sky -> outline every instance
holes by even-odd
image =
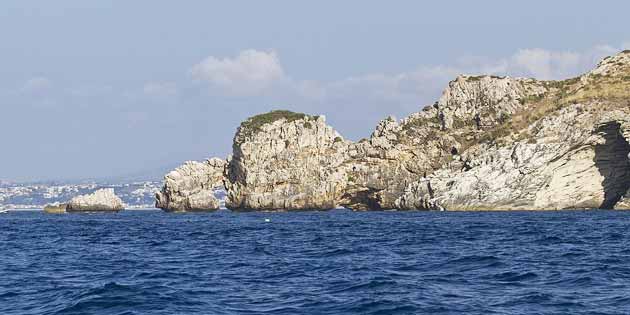
[[[624,1],[389,1],[257,1],[63,0],[51,1],[5,0],[0,3],[0,134],[3,143],[0,158],[0,180],[23,181],[121,178],[164,171],[188,160],[202,160],[212,156],[225,157],[231,152],[232,138],[241,120],[277,108],[327,116],[327,122],[349,139],[368,137],[379,120],[389,115],[402,118],[437,100],[448,82],[460,74],[489,74],[559,79],[575,76],[592,68],[600,58],[630,47],[630,2]]]

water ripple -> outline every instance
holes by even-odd
[[[630,214],[616,211],[504,212],[353,212],[336,210],[327,212],[271,213],[235,213],[224,211],[208,214],[175,215],[156,211],[132,211],[110,214],[48,216],[40,212],[15,212],[0,216],[0,315],[29,315],[235,314],[630,314],[630,265]]]

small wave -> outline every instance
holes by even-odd
[[[555,244],[562,243],[563,241],[560,237],[554,236],[546,236],[535,241],[536,243],[541,244],[547,245],[551,244]]]
[[[506,272],[494,276],[494,279],[504,282],[519,282],[531,280],[537,278],[538,276],[536,273],[532,272],[519,273],[517,272]]]
[[[339,249],[335,249],[321,253],[320,256],[323,257],[328,258],[335,257],[344,256],[348,255],[353,254],[353,251],[343,248],[337,248]]]
[[[495,262],[500,260],[498,257],[494,256],[489,256],[469,255],[471,256],[466,256],[462,257],[449,261],[449,264],[453,264],[457,265],[458,264],[479,263],[488,263]]]
[[[491,306],[512,307],[521,307],[527,305],[540,305],[546,303],[548,303],[554,299],[554,295],[549,293],[537,292],[531,292],[515,297],[517,298],[506,298],[501,302]]]
[[[17,292],[13,291],[10,291],[6,292],[0,293],[0,298],[8,298],[17,296],[21,295]]]
[[[344,288],[333,289],[329,292],[332,294],[344,293],[355,292],[360,291],[371,290],[387,286],[395,286],[397,282],[390,280],[368,280],[370,281],[365,281],[361,283],[356,284],[352,284],[348,286],[342,287]]]
[[[131,286],[119,284],[115,282],[109,282],[102,285],[88,289],[78,294],[71,299],[73,302],[54,313],[60,315],[64,315],[85,314],[94,312],[98,310],[102,311],[107,310],[111,312],[124,312],[130,307],[138,305],[139,301],[133,298],[137,292],[135,288]]]
[[[460,270],[470,270],[484,268],[496,268],[504,265],[500,258],[493,256],[474,255],[470,255],[450,260],[443,264],[441,268],[456,268]]]
[[[374,297],[375,298],[364,298],[349,300],[335,308],[331,313],[336,314],[367,314],[378,315],[401,314],[419,314],[420,308],[416,304],[404,299],[390,299]]]
[[[570,251],[572,252],[567,252],[562,254],[561,257],[566,258],[573,258],[582,257],[587,255],[587,253],[580,251]]]
[[[196,232],[192,232],[186,235],[189,237],[195,237],[202,236],[206,236],[207,234],[203,232],[195,231]]]

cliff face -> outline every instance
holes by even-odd
[[[546,92],[524,100],[522,110],[513,112],[508,120],[487,130],[479,140],[432,174],[407,186],[396,204],[397,208],[408,209],[435,209],[439,208],[468,210],[485,209],[555,209],[578,208],[628,208],[626,194],[630,186],[629,137],[630,131],[630,54],[626,52],[602,61],[595,70],[578,78],[563,81],[541,82]]]
[[[336,131],[326,124],[323,116],[311,116],[282,111],[277,111],[253,117],[241,124],[234,139],[233,152],[226,174],[227,208],[240,210],[259,209],[273,210],[326,209],[334,208],[342,193],[346,180],[338,168],[346,158],[347,144]]]
[[[227,165],[224,179],[229,208],[244,210],[328,209],[339,206],[360,210],[395,209],[502,210],[523,209],[608,208],[630,208],[630,55],[629,50],[605,59],[593,70],[579,77],[562,81],[543,81],[491,76],[461,76],[452,81],[436,103],[400,121],[390,117],[380,122],[370,137],[358,142],[346,141],[320,117],[281,111],[255,116],[242,123],[234,139],[233,154]],[[198,185],[191,182],[190,190]]]
[[[200,211],[215,210],[219,208],[220,202],[214,196],[214,190],[223,186],[223,176],[225,167],[227,162],[217,158],[213,158],[203,162],[189,161],[166,175],[164,179],[164,185],[161,192],[156,193],[156,207],[168,211],[182,212],[189,211]]]
[[[523,108],[525,99],[543,94],[546,90],[542,83],[529,79],[516,79],[485,76],[477,77],[460,76],[449,84],[439,101],[420,112],[414,114],[398,123],[391,117],[381,122],[368,141],[352,144],[349,151],[350,159],[346,161],[346,169],[351,179],[350,184],[344,205],[356,209],[389,209],[400,208],[398,200],[409,185],[424,178],[451,161],[454,156],[467,149],[472,143],[476,142],[491,128],[507,120],[512,115]]]
[[[630,164],[627,159],[630,148],[627,142],[630,138],[623,135],[629,131],[628,111],[618,110],[597,113],[586,109],[595,106],[606,107],[601,103],[588,105],[576,104],[562,109],[554,115],[540,120],[527,129],[535,136],[520,140],[510,137],[496,139],[503,142],[489,142],[474,146],[434,173],[406,187],[404,193],[397,201],[397,207],[404,209],[436,209],[440,208],[468,210],[487,209],[523,209],[612,208],[627,191],[630,183]]]

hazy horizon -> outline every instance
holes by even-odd
[[[630,22],[626,17],[630,3],[612,1],[581,3],[572,1],[512,3],[503,1],[431,3],[404,1],[393,3],[367,3],[360,1],[302,3],[283,1],[217,3],[206,1],[168,2],[146,1],[68,1],[42,2],[9,0],[0,4],[0,34],[3,40],[0,81],[0,127],[5,145],[0,160],[0,180],[21,181],[114,178],[173,167],[184,161],[230,154],[232,137],[240,122],[250,116],[277,108],[326,115],[329,123],[349,140],[369,136],[378,121],[390,115],[401,118],[436,100],[448,82],[460,74],[491,74],[556,79],[568,78],[589,70],[600,58],[630,47]]]

